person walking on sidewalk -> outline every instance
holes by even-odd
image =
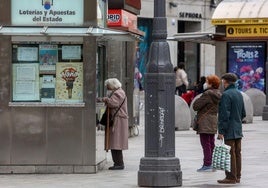
[[[176,66],[174,69],[176,76],[176,87],[175,94],[178,94],[180,97],[184,92],[185,94],[187,92],[187,88],[189,84],[187,74],[185,71],[185,64],[182,62],[180,62],[177,68]]]
[[[203,165],[199,170],[198,168],[197,172],[209,172],[213,171],[212,166],[212,155],[215,144],[214,145],[215,139],[215,135],[217,132],[217,121],[218,105],[220,100],[221,94],[219,90],[220,82],[220,78],[215,75],[211,75],[206,78],[206,82],[204,84],[204,92],[201,96],[201,97],[196,100],[193,105],[193,109],[198,112],[197,113],[198,128],[197,132],[200,136],[200,141],[203,151],[204,158],[203,159]]]
[[[127,150],[128,148],[128,119],[127,102],[126,95],[124,91],[121,87],[122,85],[118,79],[114,78],[110,78],[105,81],[105,85],[110,96],[108,97],[98,98],[99,103],[100,102],[105,102],[105,103],[110,109],[110,114],[111,116],[115,116],[113,125],[109,128],[109,143],[108,147],[111,151],[112,157],[114,164],[113,166],[109,167],[109,170],[123,170],[124,168],[123,154],[122,150]]]
[[[222,76],[222,82],[224,89],[225,89],[221,98],[219,106],[218,127],[218,139],[225,139],[225,144],[231,146],[230,155],[231,153],[231,172],[225,171],[226,177],[222,180],[218,180],[218,183],[225,184],[231,184],[240,183],[241,173],[241,141],[243,136],[242,131],[242,120],[246,115],[242,94],[237,89],[235,85],[237,78],[235,74],[231,73],[227,73]]]

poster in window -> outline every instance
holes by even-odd
[[[81,46],[79,45],[62,45],[62,59],[65,60],[80,60],[81,58]]]
[[[13,64],[13,101],[36,101],[40,100],[39,83],[39,64],[37,63],[26,63],[22,64]]]
[[[40,77],[40,85],[41,87],[40,92],[41,102],[52,103],[50,102],[55,102],[55,77],[52,75],[42,75],[42,77]]]
[[[40,70],[43,71],[55,71],[55,66],[57,61],[58,63],[58,46],[56,45],[40,45],[39,48],[39,52]]]
[[[56,101],[59,102],[82,102],[83,100],[83,63],[60,63],[60,62],[56,64]]]
[[[17,52],[17,60],[20,61],[29,61],[27,62],[34,61],[38,61],[38,48],[36,47],[18,47]]]
[[[265,47],[265,43],[261,42],[239,43],[234,43],[230,42],[232,43],[228,43],[228,71],[236,74],[239,78],[237,82],[238,90],[245,91],[251,88],[255,88],[264,91],[265,87],[265,51],[266,51]]]

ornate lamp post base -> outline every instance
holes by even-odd
[[[142,187],[170,187],[181,186],[182,184],[182,173],[180,169],[180,162],[178,158],[155,158],[145,157],[140,159],[140,169],[138,173],[138,185]]]

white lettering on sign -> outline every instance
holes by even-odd
[[[242,49],[239,49],[234,51],[236,53],[237,57],[237,59],[241,59],[240,58],[246,59],[259,58],[259,52],[257,51],[246,51]]]
[[[159,107],[159,139],[160,147],[164,146],[163,145],[163,141],[164,137],[163,135],[165,132],[165,109],[163,108]]]

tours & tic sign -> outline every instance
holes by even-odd
[[[226,26],[226,36],[229,37],[267,37],[268,35],[268,25],[239,25],[237,26]]]

